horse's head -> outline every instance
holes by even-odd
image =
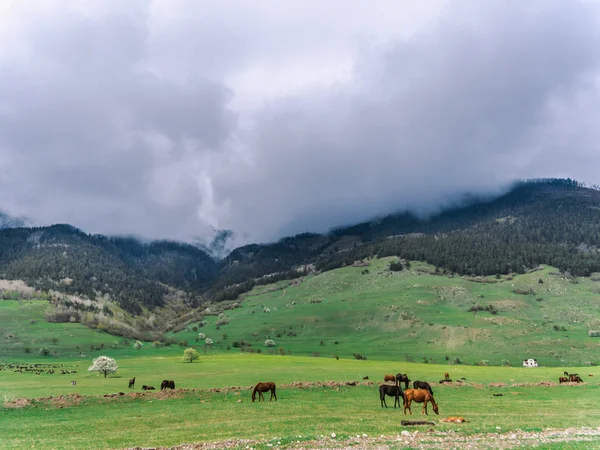
[[[433,404],[433,409],[436,414],[439,415],[438,405],[437,404]]]

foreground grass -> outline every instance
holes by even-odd
[[[214,441],[232,438],[261,439],[278,438],[282,443],[313,438],[334,432],[340,437],[365,433],[369,435],[393,435],[401,430],[399,423],[404,417],[399,409],[380,407],[376,386],[310,388],[306,389],[278,388],[278,402],[250,403],[250,391],[194,392],[181,393],[181,398],[158,399],[154,393],[138,398],[123,397],[112,399],[97,397],[86,398],[79,404],[62,408],[50,402],[42,402],[20,409],[0,408],[1,448],[120,448],[134,446],[176,445],[181,443]],[[435,427],[440,430],[459,430],[464,433],[507,431],[519,429],[535,431],[550,427],[596,426],[600,420],[600,407],[596,404],[600,391],[597,382],[579,386],[493,388],[477,384],[499,381],[507,384],[553,380],[561,373],[558,369],[539,369],[444,366],[378,361],[359,361],[316,358],[240,355],[215,355],[203,357],[199,363],[185,364],[174,358],[138,358],[123,362],[117,375],[106,379],[82,372],[72,376],[41,376],[0,372],[1,392],[6,398],[46,396],[77,392],[97,396],[106,392],[126,391],[127,379],[136,375],[138,388],[143,384],[159,385],[162,378],[173,378],[181,388],[204,388],[251,385],[259,380],[275,380],[279,385],[295,381],[358,380],[366,375],[377,382],[388,372],[407,371],[412,379],[439,380],[445,370],[455,379],[463,377],[477,386],[454,387],[434,385],[434,393],[440,407],[441,417],[459,414],[471,422],[461,425],[452,424]],[[600,370],[585,371],[586,381],[593,380],[587,373],[600,377]],[[420,405],[413,405],[413,418],[420,418]],[[77,379],[77,387],[66,386],[71,378]],[[494,397],[491,393],[503,393],[503,397]]]

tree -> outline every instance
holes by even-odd
[[[275,347],[276,345],[275,341],[271,339],[267,339],[264,344],[267,347]]]
[[[93,371],[103,373],[105,378],[109,374],[115,373],[118,368],[118,365],[114,359],[107,356],[101,356],[93,360],[93,364],[88,369],[88,371]]]
[[[184,351],[183,360],[184,362],[188,362],[192,363],[194,360],[198,360],[200,356],[198,352],[193,348],[188,348]]]
[[[144,343],[138,340],[137,339],[133,346],[136,350],[140,350],[142,348],[143,344]]]
[[[39,354],[43,356],[47,356],[51,353],[50,352],[48,348],[44,346],[39,349]]]

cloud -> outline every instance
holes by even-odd
[[[1,33],[0,68],[0,206],[9,212],[47,222],[69,222],[91,231],[177,239],[210,238],[216,229],[233,229],[237,244],[276,239],[291,232],[318,231],[406,208],[425,214],[448,204],[465,192],[496,192],[515,178],[541,176],[570,176],[594,183],[600,156],[595,150],[598,134],[593,120],[600,105],[598,26],[598,6],[590,2],[537,1],[517,2],[428,1],[409,7],[386,1],[348,9],[345,2],[240,2],[234,7],[210,2],[149,0],[133,2],[45,2],[11,13],[9,30]]]

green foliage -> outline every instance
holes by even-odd
[[[44,346],[39,349],[39,354],[42,356],[48,356],[50,354],[50,350],[46,347]]]
[[[139,351],[143,346],[143,342],[136,340],[134,344],[133,343],[133,348]]]
[[[188,349],[184,350],[183,359],[184,362],[188,362],[190,363],[200,358],[200,356],[196,349],[192,348],[186,348]]]
[[[268,347],[275,347],[276,345],[275,341],[271,339],[266,339],[264,343],[265,346]]]

